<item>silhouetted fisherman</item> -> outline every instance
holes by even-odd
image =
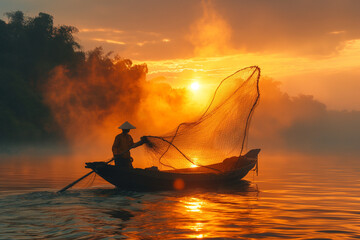
[[[119,166],[125,168],[133,168],[132,163],[133,160],[130,154],[130,148],[134,148],[139,146],[143,144],[144,142],[145,141],[141,141],[135,144],[134,143],[132,138],[129,134],[130,129],[136,129],[136,127],[126,121],[126,122],[117,128],[122,129],[122,133],[117,135],[113,144],[112,149],[113,154],[116,167],[117,166]],[[125,153],[123,152],[126,151]]]

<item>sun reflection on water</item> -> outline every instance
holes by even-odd
[[[184,208],[185,206],[187,212],[202,212],[202,208],[201,210],[202,205],[204,205],[204,202],[197,198],[192,197],[189,201],[179,201],[182,202],[184,204]]]
[[[204,224],[200,222],[197,223],[196,222],[194,226],[189,229],[191,229],[196,232],[201,232],[203,230]],[[200,239],[204,237],[204,234],[202,233],[198,233],[200,234],[195,234],[191,236],[191,237]]]
[[[208,222],[210,217],[204,210],[203,212],[203,207],[206,206],[207,202],[203,199],[198,198],[194,197],[189,197],[184,199],[180,200],[180,206],[184,211],[185,209],[184,214],[186,214],[188,218],[190,218],[194,221],[189,221],[189,224],[185,226],[188,229],[192,230],[194,232],[187,237],[191,238],[195,238],[200,239],[205,237],[206,235],[206,226],[207,228],[206,222]]]

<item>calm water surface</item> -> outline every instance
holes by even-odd
[[[197,189],[189,191],[171,191],[151,193],[143,193],[119,191],[97,177],[90,177],[73,189],[61,195],[55,192],[88,171],[83,168],[84,162],[97,159],[84,159],[80,157],[1,157],[0,164],[0,239],[187,239],[341,239],[360,239],[360,158],[352,157],[279,156],[265,156],[263,153],[260,157],[260,166],[259,177],[250,172],[244,181],[229,187],[220,189]]]

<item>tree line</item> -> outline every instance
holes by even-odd
[[[64,134],[49,105],[45,100],[45,87],[48,83],[55,68],[59,66],[67,70],[66,74],[72,79],[82,79],[81,76],[86,76],[93,67],[95,61],[98,69],[105,76],[111,74],[115,70],[124,73],[128,78],[129,75],[135,80],[147,72],[147,65],[133,65],[129,59],[117,59],[116,64],[109,54],[104,54],[101,48],[97,48],[89,52],[84,52],[78,42],[74,39],[74,35],[77,31],[76,27],[62,25],[54,27],[53,17],[45,13],[40,13],[34,17],[26,17],[22,11],[6,13],[7,21],[0,20],[0,122],[0,142],[1,146],[35,143],[51,142],[56,144],[67,142]]]

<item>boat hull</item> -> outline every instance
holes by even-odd
[[[192,188],[198,188],[215,187],[221,185],[228,184],[239,180],[246,176],[249,171],[255,167],[257,161],[249,161],[246,165],[234,170],[221,173],[178,173],[146,169],[141,169],[137,168],[133,169],[125,169],[117,166],[111,165],[101,162],[87,163],[87,167],[93,169],[97,174],[110,183],[120,189],[129,190],[144,191],[167,190],[178,190]]]

